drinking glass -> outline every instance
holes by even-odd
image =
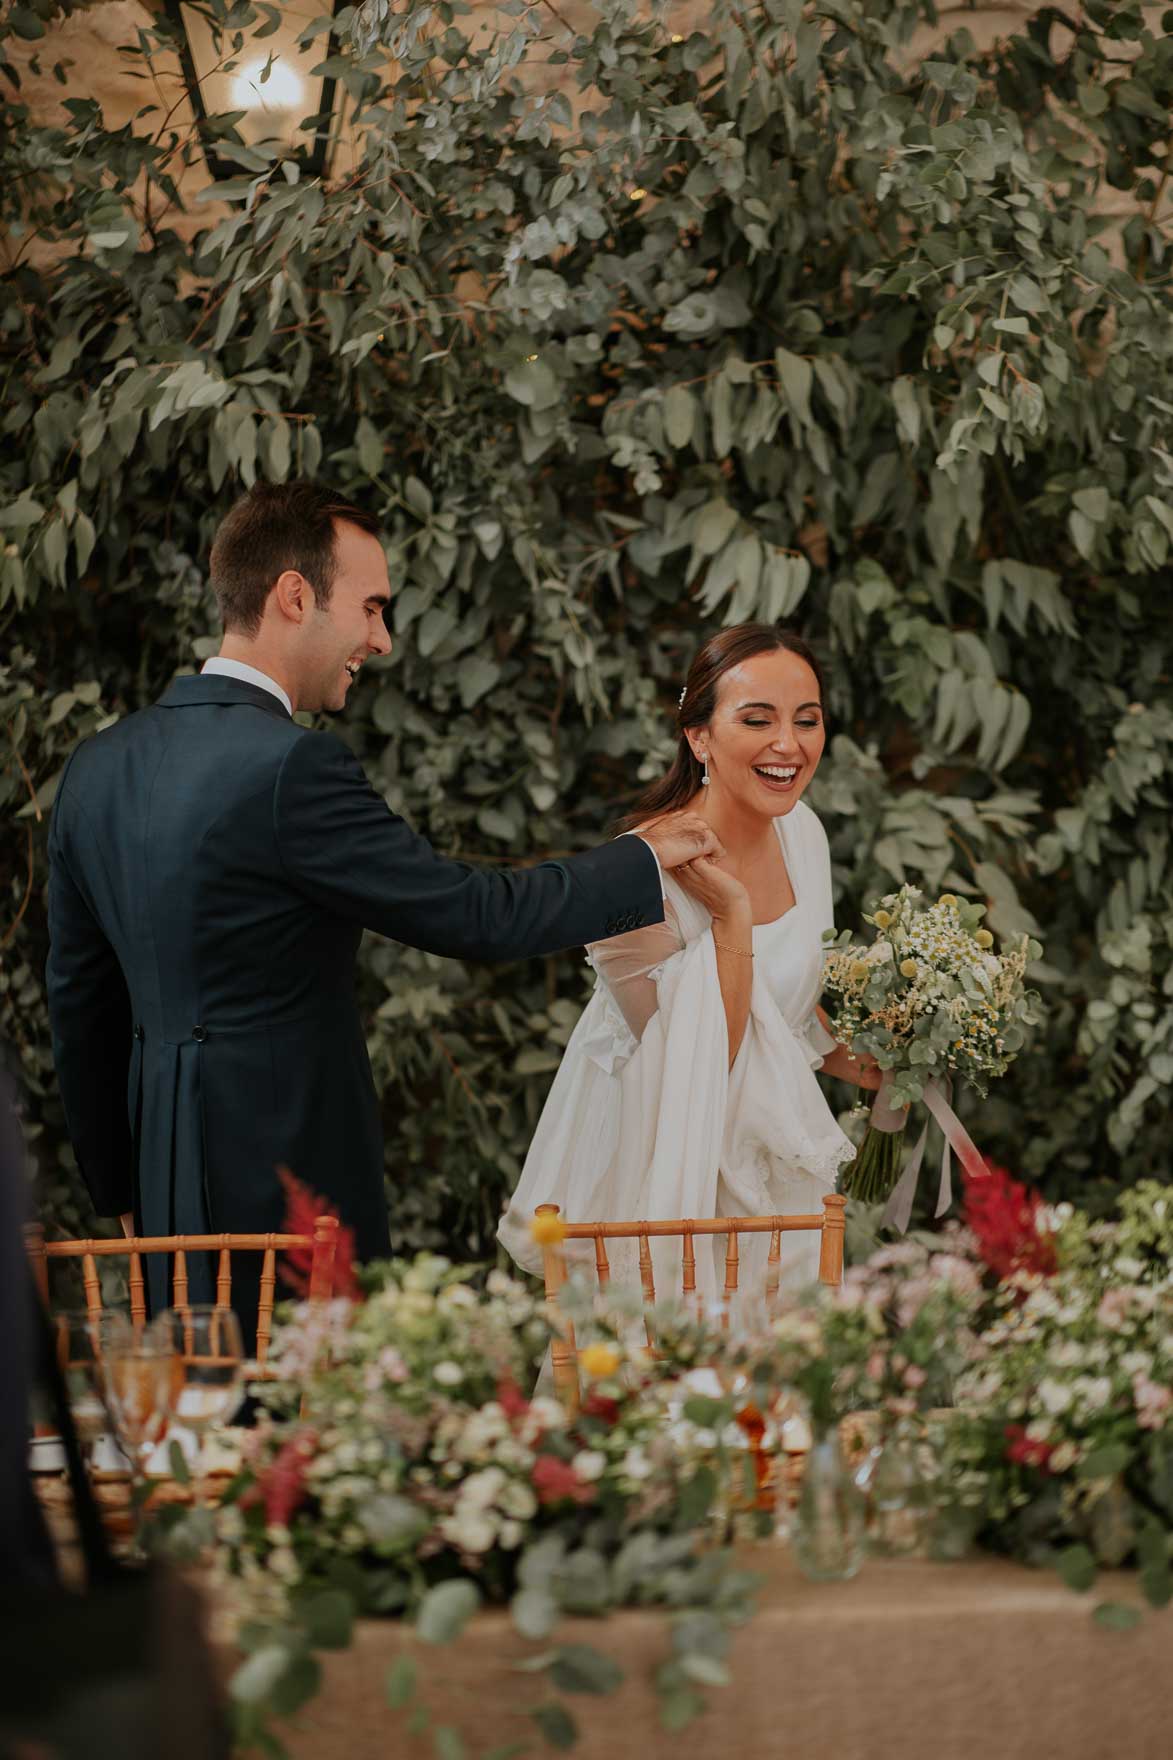
[[[111,1425],[105,1397],[103,1373],[103,1355],[107,1345],[126,1341],[132,1337],[129,1319],[116,1309],[93,1314],[86,1310],[66,1310],[54,1314],[52,1321],[57,1359],[62,1375],[67,1401],[88,1470],[93,1471],[95,1446]]]
[[[166,1431],[173,1401],[173,1360],[169,1342],[152,1335],[149,1328],[137,1334],[129,1330],[112,1329],[102,1341],[102,1382],[106,1401],[121,1447],[131,1466],[132,1510],[141,1513],[147,1498],[147,1469],[150,1455]],[[136,1535],[136,1549],[140,1558],[145,1553],[141,1524]]]
[[[193,1432],[197,1438],[196,1503],[203,1502],[207,1434],[230,1418],[240,1402],[244,1369],[244,1352],[240,1325],[230,1307],[205,1304],[167,1310],[153,1322],[149,1332],[163,1343],[172,1356],[174,1366],[173,1415],[176,1424]]]

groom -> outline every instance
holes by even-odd
[[[99,1215],[119,1215],[127,1233],[261,1232],[280,1229],[285,1204],[276,1169],[285,1164],[354,1229],[360,1259],[389,1250],[380,1117],[355,996],[355,955],[364,928],[452,959],[510,960],[579,945],[663,919],[661,872],[710,851],[716,840],[698,817],[676,813],[647,834],[523,871],[481,869],[439,855],[383,802],[342,740],[295,724],[294,711],[340,711],[365,659],[391,651],[383,616],[391,594],[377,524],[365,513],[314,482],[256,486],[226,516],[212,544],[211,575],[225,630],[220,654],[197,676],[176,677],[159,702],[85,741],[70,758],[59,785],[50,838],[48,997],[58,1078],[77,1161]],[[234,1265],[235,1304],[249,1327],[255,1322],[256,1278],[251,1254]],[[191,1265],[190,1300],[212,1300],[211,1265]],[[165,1269],[150,1257],[152,1307],[167,1305]]]

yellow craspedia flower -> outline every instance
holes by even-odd
[[[916,961],[912,959],[906,959],[900,963],[899,969],[901,974],[907,978],[914,978],[917,974],[918,967]]]
[[[869,969],[867,962],[862,960],[856,960],[850,965],[849,976],[852,981],[860,982],[867,977]]]
[[[566,1224],[559,1216],[552,1214],[535,1214],[530,1223],[531,1238],[540,1246],[555,1245],[561,1243],[566,1237]]]
[[[615,1373],[620,1364],[620,1353],[614,1346],[599,1343],[585,1346],[579,1354],[579,1363],[584,1373],[594,1378],[604,1378]]]
[[[984,949],[988,949],[992,947],[994,943],[994,938],[990,931],[983,928],[976,931],[975,940],[978,946]]]
[[[891,914],[887,911],[882,909],[874,913],[873,920],[875,926],[881,929],[886,929],[891,925],[892,919]]]
[[[939,906],[956,907],[958,903],[957,897],[949,892],[939,897],[938,902]]]

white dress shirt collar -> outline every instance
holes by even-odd
[[[277,698],[292,717],[293,711],[291,700],[285,690],[266,673],[243,662],[217,655],[205,661],[200,673],[231,677],[266,690]]]

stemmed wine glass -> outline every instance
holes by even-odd
[[[148,1458],[166,1431],[172,1409],[174,1369],[170,1342],[148,1328],[139,1332],[128,1329],[112,1329],[102,1338],[101,1379],[108,1407],[122,1449],[131,1465],[132,1508],[139,1510],[145,1502]],[[141,1533],[138,1542],[138,1553],[143,1553]]]
[[[206,1444],[210,1429],[225,1422],[239,1405],[244,1371],[244,1350],[239,1322],[230,1307],[207,1304],[198,1304],[165,1311],[153,1323],[149,1331],[171,1355],[173,1364],[173,1415],[176,1425],[193,1432],[197,1438],[196,1483],[196,1504],[204,1503]]]
[[[66,1310],[55,1313],[52,1320],[56,1355],[62,1375],[67,1401],[88,1471],[94,1470],[96,1445],[111,1423],[104,1394],[103,1360],[106,1347],[124,1342],[132,1336],[129,1319],[116,1309],[92,1313],[87,1310]]]

